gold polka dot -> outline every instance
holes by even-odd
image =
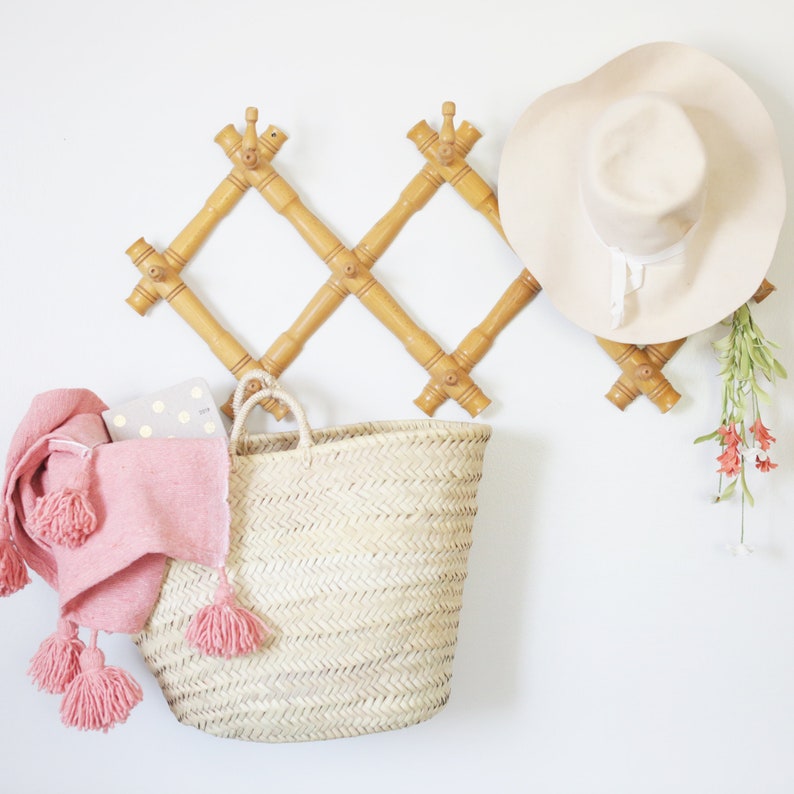
[[[142,425],[139,429],[139,435],[143,438],[147,438],[151,437],[153,431],[151,427],[147,425]]]
[[[206,434],[210,435],[215,432],[216,427],[215,422],[209,421],[204,424],[203,428]]]
[[[178,421],[183,424],[187,424],[190,420],[190,415],[188,411],[181,411],[178,416]]]
[[[198,386],[194,386],[191,390],[190,394],[192,398],[196,399],[200,399],[203,395],[203,390]]]
[[[125,426],[127,421],[125,415],[117,414],[113,419],[113,423],[115,427],[120,428]]]
[[[152,409],[155,413],[160,414],[165,410],[165,405],[163,401],[157,399],[152,405]]]

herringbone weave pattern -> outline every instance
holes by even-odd
[[[212,598],[218,581],[214,570],[171,560],[157,606],[137,642],[178,720],[215,735],[258,741],[286,742],[336,738],[404,727],[431,717],[447,703],[478,486],[490,428],[484,425],[423,420],[363,424],[313,431],[313,446],[299,449],[297,431],[245,438],[247,453],[235,457],[230,479],[231,551],[227,564],[240,604],[256,613],[275,631],[264,647],[253,655],[228,660],[203,657],[185,645],[184,634],[191,616]]]

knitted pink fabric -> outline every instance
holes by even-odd
[[[217,568],[223,565],[228,548],[229,511],[227,501],[229,459],[224,439],[145,439],[110,443],[100,413],[107,407],[91,391],[65,388],[36,396],[11,443],[7,459],[4,504],[13,540],[29,566],[58,591],[62,616],[80,625],[109,632],[135,633],[140,630],[154,605],[161,582],[167,556]],[[85,465],[90,466],[87,496],[97,517],[97,530],[75,548],[42,540],[30,527],[30,519],[39,498],[78,481]]]

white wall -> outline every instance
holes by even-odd
[[[235,791],[253,787],[282,792],[530,791],[548,794],[773,793],[794,791],[794,527],[794,428],[790,411],[794,381],[781,382],[765,418],[778,437],[778,470],[754,485],[758,504],[746,517],[750,558],[734,558],[726,549],[738,536],[738,503],[712,505],[716,449],[691,443],[719,421],[719,381],[709,343],[723,333],[718,327],[694,336],[664,371],[684,397],[667,416],[642,399],[622,414],[602,397],[619,372],[590,336],[561,317],[542,294],[508,328],[473,374],[494,403],[480,418],[494,427],[481,494],[450,704],[426,724],[392,733],[309,745],[269,746],[218,740],[177,724],[126,635],[102,640],[109,659],[135,673],[146,693],[128,723],[102,736],[62,728],[55,698],[37,692],[24,675],[28,658],[53,626],[55,596],[41,581],[0,604],[0,790],[11,792]],[[421,118],[438,127],[441,102],[448,99],[485,134],[469,160],[494,185],[502,143],[522,109],[547,89],[581,77],[634,44],[671,38],[697,46],[729,63],[757,91],[778,126],[789,183],[794,184],[794,61],[788,0],[670,0],[662,5],[619,0],[597,2],[327,2],[30,2],[0,9],[0,215],[2,226],[0,445],[4,449],[33,395],[50,387],[85,386],[113,404],[200,374],[224,400],[233,380],[194,333],[163,303],[142,319],[123,303],[138,276],[123,251],[140,236],[165,248],[229,169],[213,135],[230,121],[240,129],[248,104],[291,136],[273,163],[312,208],[351,248],[391,204],[424,161],[404,134]],[[378,263],[375,274],[449,351],[483,315],[522,267],[485,221],[446,186]],[[187,279],[254,353],[261,353],[290,323],[328,272],[290,226],[251,193],[185,271]],[[309,344],[282,381],[300,395],[316,425],[421,415],[412,403],[427,377],[396,340],[350,298]],[[794,371],[792,311],[794,236],[787,222],[769,276],[779,289],[755,314]],[[467,419],[455,404],[446,404],[438,418]]]

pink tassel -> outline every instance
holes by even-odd
[[[72,621],[61,619],[56,632],[42,642],[38,650],[31,660],[28,672],[40,689],[53,694],[61,694],[80,672],[80,656],[86,645],[78,638],[78,627]]]
[[[13,542],[10,538],[0,538],[0,596],[9,596],[23,588],[31,582],[24,560]]]
[[[60,711],[63,723],[69,727],[75,727],[81,730],[100,730],[106,732],[115,725],[126,721],[132,709],[142,700],[143,694],[140,687],[130,674],[119,668],[105,665],[104,653],[96,646],[97,631],[93,631],[89,645],[80,655],[80,672],[66,688]]]
[[[234,592],[223,569],[219,569],[221,582],[216,592],[214,604],[203,607],[196,613],[187,629],[185,637],[188,643],[203,654],[211,656],[229,658],[248,654],[259,648],[271,631],[260,618],[234,602]]]
[[[38,499],[30,517],[30,524],[41,540],[73,548],[80,547],[97,528],[97,517],[88,498],[92,460],[91,452],[87,451],[82,457],[81,466],[72,484],[46,494]]]
[[[84,490],[67,487],[60,490],[49,493],[39,498],[31,515],[30,522],[38,537],[46,542],[59,544],[74,548],[81,546],[96,529],[98,520]]]

